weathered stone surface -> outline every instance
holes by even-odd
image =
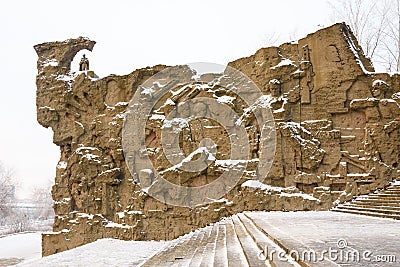
[[[126,111],[134,94],[147,79],[167,67],[162,65],[137,70],[125,76],[113,75],[100,79],[91,71],[70,72],[70,63],[80,49],[92,50],[95,42],[81,38],[35,45],[38,54],[37,97],[37,121],[45,127],[51,127],[54,133],[53,141],[60,147],[61,155],[53,189],[54,209],[56,214],[53,232],[43,235],[43,255],[49,255],[106,237],[130,240],[171,239],[232,214],[246,210],[314,210],[329,209],[336,200],[344,201],[356,195],[382,187],[398,175],[399,149],[399,75],[375,74],[369,61],[364,56],[354,37],[345,24],[337,24],[309,35],[295,43],[287,43],[280,46],[260,49],[254,55],[231,62],[229,66],[241,71],[253,80],[267,98],[275,119],[276,135],[276,148],[271,170],[266,178],[261,176],[266,165],[258,166],[258,160],[262,156],[262,147],[268,146],[268,139],[259,140],[260,130],[252,115],[245,113],[246,104],[227,90],[217,86],[213,75],[206,76],[210,84],[191,88],[169,83],[171,91],[157,103],[144,129],[146,150],[135,159],[137,177],[132,177],[128,169],[122,145],[122,131]],[[220,200],[206,205],[188,208],[169,205],[154,199],[142,191],[136,181],[149,181],[141,187],[151,187],[156,179],[152,170],[141,166],[140,156],[148,156],[159,173],[171,183],[191,187],[206,185],[216,180],[226,168],[221,162],[228,160],[231,150],[228,132],[234,121],[225,118],[226,112],[223,108],[210,110],[202,102],[184,106],[184,102],[200,97],[224,100],[226,105],[242,116],[250,146],[250,151],[245,174],[236,186]],[[178,158],[182,166],[193,164],[201,171],[192,173],[174,167],[161,149],[161,127],[169,116],[174,117],[175,107],[183,114],[218,117],[222,121],[218,122],[206,118],[193,120],[183,125],[171,120],[168,130],[181,132],[167,142],[178,144],[186,156],[191,154],[191,162],[185,162]],[[210,138],[216,146],[215,150],[196,150],[203,141]],[[170,197],[188,197],[177,192],[169,192]],[[182,66],[182,78],[191,73]],[[256,178],[265,182],[251,181]]]

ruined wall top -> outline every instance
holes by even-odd
[[[74,39],[69,39],[65,41],[61,42],[48,42],[40,44],[33,46],[38,56],[37,69],[38,67],[39,72],[47,67],[57,68],[61,73],[65,74],[69,71],[71,67],[71,63],[76,54],[81,50],[86,49],[92,52],[94,45],[97,43],[85,37],[79,37]]]

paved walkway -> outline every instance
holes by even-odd
[[[400,266],[400,223],[398,220],[369,217],[361,215],[357,215],[332,212],[247,212],[246,215],[248,216],[272,238],[278,243],[291,252],[291,256],[298,257],[304,262],[312,266],[353,266]],[[274,253],[272,249],[267,248],[263,250],[268,252],[270,256],[280,257]]]

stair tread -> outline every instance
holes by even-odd
[[[233,215],[232,218],[237,236],[242,247],[248,262],[250,266],[265,266],[266,264],[262,259],[261,254],[262,256],[262,251],[259,249],[254,241],[248,233],[242,223],[237,216],[238,215]]]
[[[400,201],[395,201],[379,200],[363,199],[357,199],[354,201],[357,201],[361,203],[375,203],[379,204],[380,203],[384,203],[391,204],[400,205]]]
[[[296,262],[292,258],[288,256],[286,252],[267,236],[267,233],[261,231],[252,219],[248,217],[244,214],[238,214],[239,218],[257,245],[263,252],[263,256],[266,258],[270,256],[269,252],[273,250],[279,255],[279,259],[275,254],[275,257],[269,258],[268,260],[273,266],[282,267],[297,266],[301,266]]]
[[[215,254],[214,261],[214,266],[228,266],[227,256],[226,239],[226,230],[225,223],[223,223],[225,222],[219,223],[218,228],[219,226],[218,232],[218,236],[216,242]]]
[[[245,256],[242,248],[236,233],[233,222],[231,218],[229,218],[226,223],[226,236],[227,236],[226,240],[227,254],[228,262],[228,266],[249,266],[248,262]]]
[[[368,208],[372,208],[386,210],[400,211],[400,207],[394,206],[376,205],[368,205],[357,203],[346,203],[339,206],[344,207],[355,207]]]
[[[197,237],[199,234],[199,232],[195,232],[189,240],[177,246],[174,252],[174,256],[175,260],[180,259],[184,259],[190,252],[191,251],[185,248],[191,248],[197,239]]]
[[[394,181],[386,188],[381,190],[377,190],[374,192],[367,195],[359,196],[349,202],[341,204],[331,210],[341,212],[346,212],[354,214],[358,214],[390,218],[396,219],[400,219],[400,181]]]
[[[337,209],[333,209],[333,211],[340,212],[351,213],[356,214],[367,215],[384,218],[400,219],[400,215],[383,214],[381,213],[371,212],[355,210]]]
[[[159,253],[155,255],[148,260],[142,265],[144,266],[172,266],[175,262],[176,258],[175,257],[176,253],[180,254],[179,248],[185,244],[189,243],[195,233],[193,232],[190,233],[179,238],[175,240],[175,242]]]
[[[347,206],[343,206],[345,205],[337,207],[339,209],[344,209],[361,210],[370,211],[378,213],[389,214],[396,214],[400,215],[400,210],[394,210],[382,209],[378,209],[371,207],[365,207]]]
[[[206,245],[203,252],[201,262],[199,266],[202,267],[212,266],[213,264],[213,260],[215,256],[215,252],[216,242],[218,234],[218,223],[214,224],[209,237]]]
[[[197,249],[199,249],[199,243],[203,240],[205,235],[207,235],[207,232],[203,231],[199,231],[197,235],[193,235],[191,239],[187,244],[183,244],[179,246],[179,247],[174,254],[175,260],[174,264],[171,266],[189,266],[190,262],[194,255]]]
[[[207,227],[207,231],[204,231],[203,237],[199,243],[197,248],[195,250],[189,262],[188,266],[199,266],[201,263],[203,255],[204,250],[207,244],[209,236],[213,227],[209,226]]]

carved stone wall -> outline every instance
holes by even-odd
[[[235,213],[248,210],[326,210],[336,203],[350,199],[355,195],[366,193],[384,186],[398,175],[399,151],[399,75],[375,74],[370,62],[366,59],[353,35],[345,24],[337,24],[311,34],[295,43],[287,43],[277,47],[262,48],[252,56],[234,61],[228,64],[251,78],[269,99],[276,126],[276,150],[271,169],[263,184],[253,181],[263,166],[257,166],[260,147],[265,140],[258,140],[259,130],[249,117],[246,123],[246,131],[250,137],[251,149],[246,172],[237,185],[221,199],[209,204],[192,207],[182,207],[165,204],[144,193],[128,169],[122,146],[122,129],[129,102],[142,83],[155,74],[168,67],[161,65],[137,70],[125,76],[112,75],[99,79],[92,71],[70,72],[70,64],[77,52],[83,49],[92,50],[96,42],[81,37],[60,42],[52,42],[36,45],[35,49],[38,55],[37,96],[37,121],[45,127],[51,127],[54,133],[53,142],[60,147],[61,155],[52,192],[54,201],[55,221],[52,232],[43,235],[43,255],[49,255],[106,237],[132,240],[171,239]],[[224,166],[215,163],[204,172],[188,174],[171,167],[160,151],[161,126],[166,116],[177,106],[196,97],[218,98],[223,96],[232,97],[225,88],[218,88],[210,94],[210,87],[186,88],[178,87],[156,107],[158,113],[148,123],[145,130],[147,151],[149,157],[166,179],[174,183],[187,186],[199,186],[212,182],[224,171]],[[217,146],[217,160],[225,160],[230,148],[225,145],[229,139],[222,127],[212,120],[202,119],[193,121],[182,128],[180,144],[186,155],[192,153],[204,138],[211,138]],[[243,103],[236,99],[228,104],[240,114],[244,114]],[[136,169],[137,174],[147,177],[153,175],[145,169]],[[189,112],[199,112],[207,108],[191,106]]]

